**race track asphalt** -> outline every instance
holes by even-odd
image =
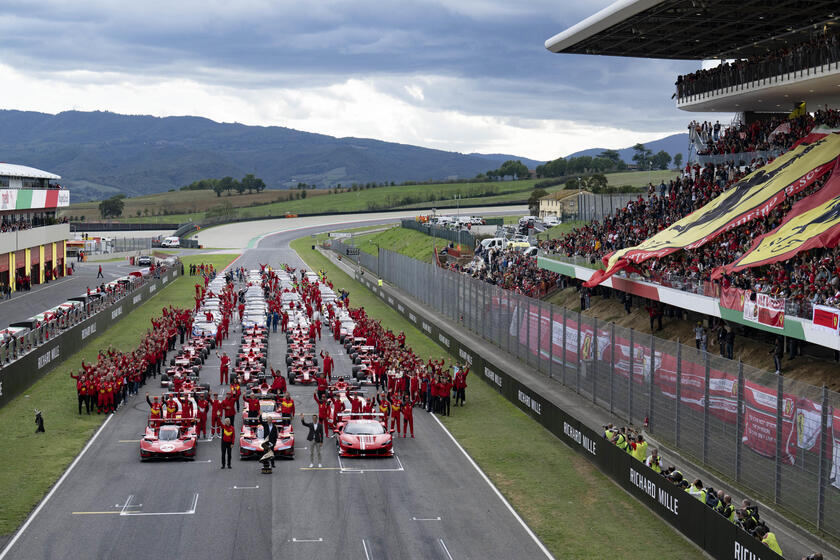
[[[338,460],[333,439],[324,444],[323,469],[308,469],[309,452],[304,429],[295,418],[296,459],[279,462],[272,476],[261,474],[257,462],[238,460],[235,445],[233,468],[220,470],[220,441],[200,442],[195,462],[139,462],[139,441],[148,416],[143,389],[159,395],[161,388],[148,384],[106,423],[65,479],[2,554],[0,559],[139,558],[347,559],[424,558],[449,560],[475,559],[545,558],[544,552],[431,415],[415,410],[415,439],[397,439],[395,459]],[[330,225],[270,235],[240,257],[236,264],[254,269],[260,264],[304,266],[287,244],[297,236],[335,228]],[[326,338],[318,343],[336,358],[337,374],[349,373],[350,361],[325,328]],[[290,386],[298,412],[315,412],[312,387]],[[212,352],[201,371],[202,379],[218,390],[218,359]],[[276,368],[284,364],[285,342],[279,334],[271,337],[270,361]],[[234,332],[223,348],[230,354],[237,349],[239,334]]]

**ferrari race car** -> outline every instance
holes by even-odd
[[[265,439],[264,428],[258,419],[250,419],[246,416],[243,421],[240,437],[240,459],[260,457],[264,454],[263,443]],[[294,458],[294,437],[291,418],[280,418],[275,424],[278,431],[278,438],[273,450],[276,458]]]
[[[162,459],[179,458],[194,460],[196,452],[197,436],[194,419],[166,419],[155,425],[151,421],[146,428],[144,436],[140,443],[140,460],[146,460],[156,458]]]
[[[382,415],[376,413],[341,413],[339,417],[339,421],[336,425],[336,441],[340,457],[390,457],[394,455],[392,435],[393,431],[386,430],[381,422],[377,417]]]

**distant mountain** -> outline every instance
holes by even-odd
[[[673,156],[678,153],[683,153],[683,161],[686,161],[688,156],[688,144],[689,142],[687,133],[678,133],[655,141],[644,143],[646,147],[656,153],[663,150]],[[596,156],[605,150],[604,148],[593,148],[576,152],[564,157],[567,158],[585,156]],[[632,157],[634,153],[631,146],[630,147],[618,150],[621,159],[628,163],[632,163]]]
[[[493,165],[497,167],[509,160],[518,160],[531,170],[535,169],[537,165],[540,165],[546,163],[545,161],[534,160],[527,158],[506,154],[491,154],[471,153],[467,155],[483,158],[489,160]]]
[[[519,159],[530,167],[537,162],[516,156],[464,154],[362,138],[338,138],[275,126],[266,127],[221,123],[198,117],[173,117],[133,116],[104,112],[63,112],[56,115],[6,110],[0,112],[0,161],[24,164],[62,175],[62,184],[70,188],[72,202],[100,199],[118,193],[134,196],[176,189],[201,178],[231,176],[239,178],[250,172],[262,178],[270,188],[284,188],[303,182],[325,187],[343,184],[392,181],[397,182],[470,178],[497,167],[506,159]]]

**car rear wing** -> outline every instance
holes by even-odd
[[[370,419],[373,417],[377,417],[386,416],[382,413],[374,412],[360,412],[356,413],[350,412],[342,412],[338,414],[338,418],[355,419]]]

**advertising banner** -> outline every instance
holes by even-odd
[[[758,307],[758,322],[765,325],[782,329],[784,328],[785,302],[785,298],[774,298],[766,294],[757,294],[756,302]]]
[[[724,289],[721,291],[720,302],[722,307],[743,313],[745,296],[744,290],[738,288],[730,287]]]
[[[745,381],[745,398],[744,425],[742,439],[743,443],[758,454],[775,459],[776,453],[777,427],[777,392],[768,388],[749,381]],[[789,464],[795,464],[795,459],[797,438],[794,428],[794,421],[796,406],[796,398],[789,395],[784,395],[782,409],[782,461]]]
[[[840,309],[814,304],[813,309],[812,320],[814,328],[820,330],[834,334],[838,334],[838,330],[840,323]]]

